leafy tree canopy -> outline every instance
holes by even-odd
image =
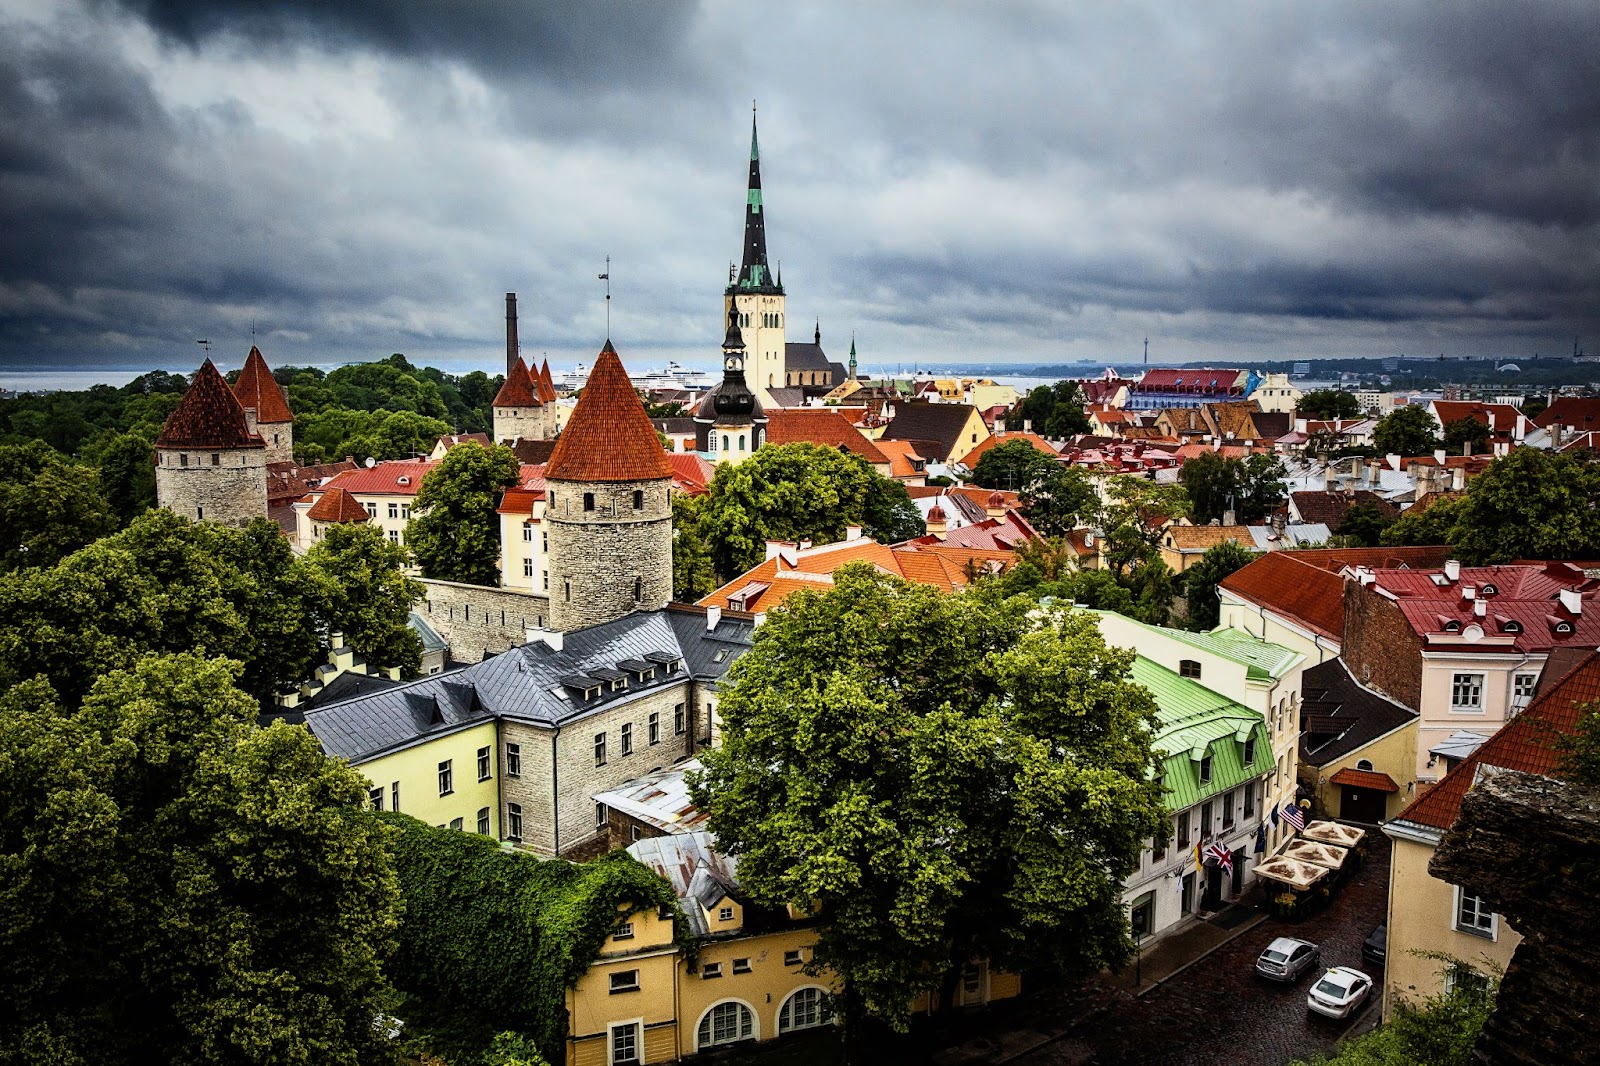
[[[1088,616],[1053,613],[1041,621],[1029,617],[1030,600],[979,595],[946,596],[855,564],[837,570],[831,591],[795,595],[760,628],[721,703],[723,746],[704,753],[705,770],[690,785],[722,846],[739,856],[741,880],[756,899],[770,904],[821,905],[816,965],[841,977],[846,1025],[866,1013],[903,1028],[911,996],[922,990],[952,991],[962,966],[977,956],[1003,967],[1082,975],[1125,960],[1131,949],[1119,886],[1165,818],[1159,794],[1150,782],[1153,698],[1126,680],[1132,653],[1107,647]]]
[[[1187,628],[1197,631],[1208,631],[1216,627],[1220,620],[1220,603],[1217,587],[1222,580],[1257,558],[1258,554],[1232,542],[1224,542],[1207,549],[1203,554],[1182,576],[1188,611]]]
[[[1440,445],[1438,435],[1439,425],[1424,407],[1412,405],[1398,409],[1380,419],[1373,430],[1373,445],[1383,454],[1396,454],[1408,457],[1431,455]]]
[[[1439,545],[1448,543],[1451,531],[1457,524],[1465,504],[1464,497],[1451,497],[1435,500],[1420,509],[1415,506],[1401,513],[1399,517],[1379,534],[1379,542],[1385,546]]]
[[[925,528],[903,485],[878,475],[863,458],[840,449],[805,443],[764,446],[743,462],[719,466],[701,510],[700,533],[709,546],[716,574],[725,581],[762,561],[767,540],[831,542],[843,539],[848,525],[862,525],[867,535],[892,543],[925,533]]]
[[[0,984],[8,1009],[0,1014],[0,1063],[127,1064],[150,1062],[365,1064],[390,1054],[372,1021],[390,1000],[379,966],[392,948],[398,901],[385,828],[360,810],[366,785],[354,770],[323,755],[307,730],[284,724],[256,729],[257,703],[233,686],[239,664],[184,653],[143,657],[96,680],[80,707],[61,698],[43,678],[24,681],[0,694],[0,762],[12,769],[0,794]]]
[[[1025,423],[1031,425],[1033,431],[1054,440],[1089,432],[1090,425],[1085,409],[1086,401],[1080,386],[1073,380],[1062,380],[1047,386],[1041,385],[1031,390],[1017,403],[1008,416],[1008,426],[1015,429],[1023,429]]]
[[[346,643],[368,661],[401,668],[410,677],[420,669],[422,646],[420,636],[408,625],[409,607],[424,596],[424,586],[406,575],[406,550],[389,542],[377,527],[364,523],[333,524],[305,556],[302,571],[308,582],[307,592],[320,625],[326,628],[325,638],[341,632]]]
[[[21,444],[0,446],[0,531],[0,573],[27,567],[47,567],[115,528],[116,518],[100,490],[98,474],[92,467],[69,463],[42,441],[36,440]]]
[[[1349,419],[1362,417],[1363,412],[1355,394],[1340,389],[1326,388],[1305,392],[1296,407],[1296,413],[1301,417],[1319,420]]]
[[[1060,465],[1053,457],[1045,454],[1023,436],[1005,440],[984,452],[974,468],[972,480],[981,487],[1021,491],[1027,490],[1052,467]]]
[[[1517,558],[1548,559],[1593,558],[1600,549],[1600,466],[1566,455],[1523,446],[1498,459],[1470,482],[1455,524],[1448,534],[1448,541],[1464,561],[1475,564],[1507,562]]]
[[[710,550],[700,529],[702,511],[706,497],[674,493],[672,497],[673,541],[673,598],[678,601],[692,603],[714,590],[716,585]]]
[[[1270,454],[1254,454],[1242,459],[1224,457],[1218,452],[1209,452],[1190,458],[1179,468],[1179,480],[1192,504],[1191,516],[1199,524],[1222,518],[1232,509],[1237,523],[1248,523],[1265,517],[1282,504],[1286,496],[1285,468],[1281,460]]]
[[[1052,461],[1050,467],[1023,491],[1021,499],[1024,515],[1035,528],[1046,535],[1060,536],[1095,520],[1099,512],[1099,496],[1087,473],[1079,468]]]
[[[1481,454],[1487,450],[1487,445],[1492,435],[1488,424],[1468,416],[1453,421],[1444,427],[1443,441],[1445,448],[1455,454],[1466,454],[1469,445],[1473,453]]]
[[[1333,532],[1346,539],[1349,547],[1377,547],[1382,541],[1382,535],[1396,520],[1386,517],[1375,505],[1368,503],[1355,503],[1348,507],[1340,523]]]
[[[513,452],[503,444],[485,448],[474,442],[466,442],[451,449],[424,478],[414,502],[412,518],[406,532],[406,543],[425,577],[488,586],[499,585],[501,551],[498,506],[502,493],[519,482],[521,467]]]

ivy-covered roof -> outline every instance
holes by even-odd
[[[1157,703],[1159,726],[1153,746],[1166,754],[1162,767],[1168,810],[1179,811],[1263,775],[1273,759],[1270,738],[1262,715],[1143,657],[1136,657],[1130,672],[1131,680],[1149,690]],[[1245,742],[1254,738],[1254,762],[1248,767],[1243,764]],[[1200,781],[1201,759],[1211,756],[1211,779],[1207,782]]]

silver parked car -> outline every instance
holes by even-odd
[[[1366,999],[1372,987],[1372,979],[1363,972],[1347,967],[1332,967],[1308,990],[1307,1005],[1310,1010],[1331,1018],[1342,1019],[1349,1017]]]
[[[1320,965],[1320,948],[1315,944],[1294,938],[1278,937],[1271,942],[1256,961],[1255,969],[1258,974],[1271,980],[1292,983],[1309,970]]]

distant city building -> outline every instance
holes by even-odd
[[[1150,411],[1168,408],[1196,407],[1204,403],[1243,400],[1251,397],[1262,379],[1255,370],[1219,369],[1155,369],[1147,372],[1130,390],[1127,409]]]

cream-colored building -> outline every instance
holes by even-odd
[[[308,549],[315,541],[311,511],[324,494],[336,488],[348,492],[367,512],[369,522],[378,528],[391,543],[403,546],[405,532],[411,518],[413,502],[423,479],[437,464],[429,460],[410,460],[378,463],[372,466],[339,474],[293,505],[296,516],[296,544],[303,550]]]
[[[1294,412],[1303,396],[1302,390],[1292,384],[1287,373],[1268,373],[1249,396],[1260,405],[1260,411],[1273,413]]]

